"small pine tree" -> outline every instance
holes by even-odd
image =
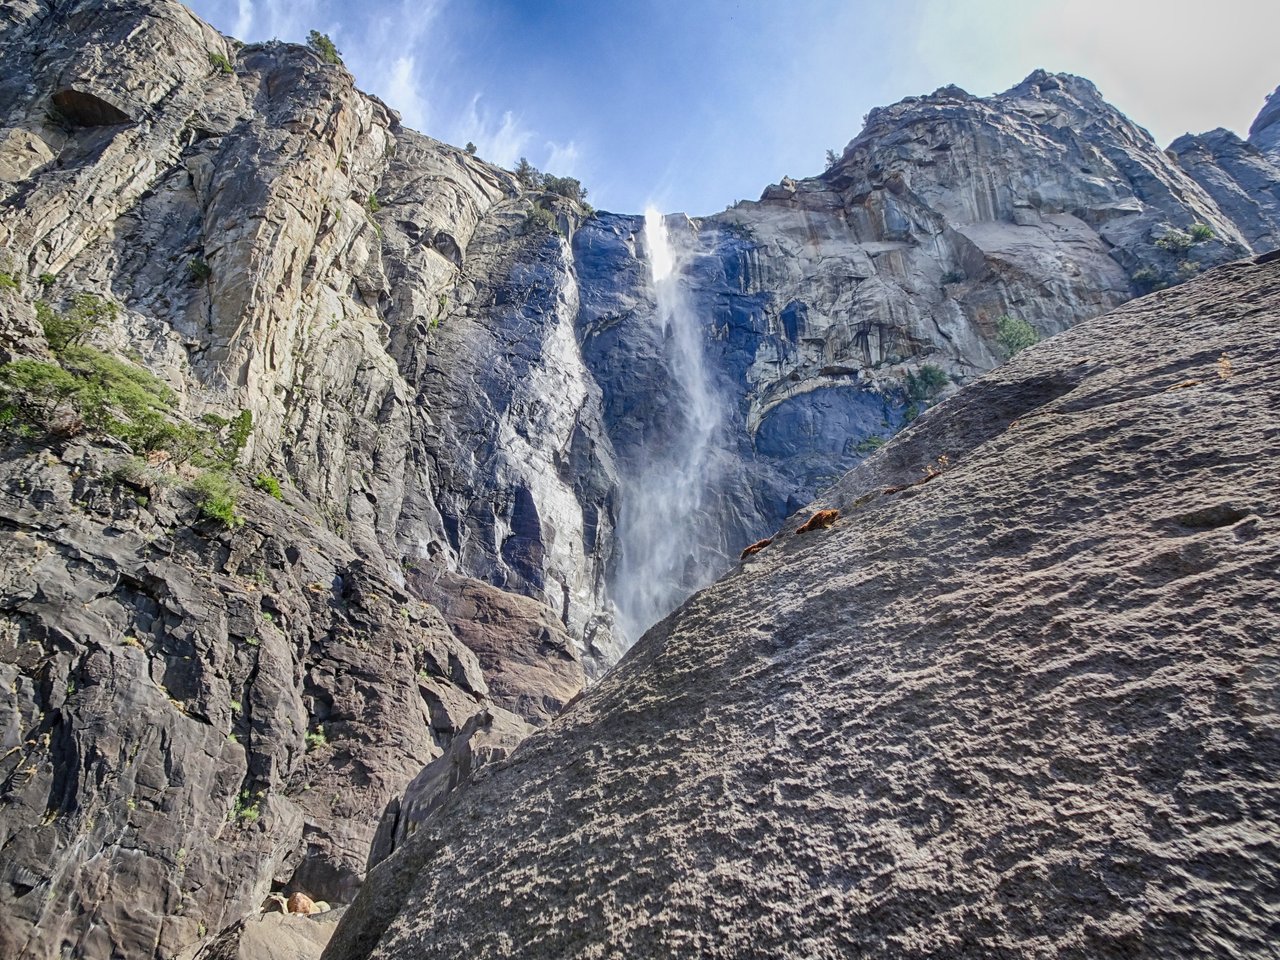
[[[826,169],[829,170],[836,166],[840,159],[840,157],[834,150],[828,149],[826,152]]]
[[[526,189],[535,189],[541,185],[542,175],[525,157],[520,157],[515,170],[515,176]]]
[[[325,34],[313,29],[309,32],[307,46],[317,53],[326,63],[338,65],[342,64],[341,55],[332,40]]]
[[[474,156],[477,154],[477,147],[474,142],[468,141],[465,146],[465,150],[467,154]]]

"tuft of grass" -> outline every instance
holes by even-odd
[[[248,790],[243,790],[236,798],[231,815],[232,819],[245,823],[252,823],[260,817],[261,792],[253,798]]]
[[[1195,223],[1189,228],[1188,233],[1191,238],[1193,243],[1201,243],[1214,239],[1215,233],[1213,229],[1209,225],[1202,223]]]
[[[196,479],[192,486],[203,516],[221,523],[225,527],[231,529],[241,526],[245,519],[236,512],[237,500],[237,487],[234,481],[226,472],[219,470],[209,470]]]
[[[260,472],[254,481],[255,487],[267,493],[279,501],[283,501],[283,495],[281,486],[278,480],[273,476],[265,472]]]
[[[0,271],[0,289],[7,289],[16,291],[20,290],[20,282],[16,275],[4,271]]]
[[[308,750],[320,748],[328,744],[328,740],[322,728],[317,728],[316,730],[306,734],[305,738]]]
[[[38,282],[41,287],[47,290],[55,284],[57,278],[53,274],[47,272],[39,274]]]
[[[230,74],[234,72],[233,66],[228,58],[221,53],[210,51],[208,54],[209,63],[211,67],[225,74]]]

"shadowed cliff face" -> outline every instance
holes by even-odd
[[[1240,263],[1120,309],[1029,350],[934,409],[784,526],[774,542],[658,625],[566,715],[453,795],[392,859],[374,870],[328,946],[326,959],[471,956],[978,957],[1250,956],[1271,950],[1280,840],[1275,814],[1280,763],[1275,553],[1280,537],[1280,489],[1263,465],[1277,453],[1275,364],[1280,358],[1280,264]],[[833,527],[800,533],[800,525],[818,506],[841,511]]]
[[[175,957],[255,912],[269,890],[299,890],[339,903],[355,895],[370,850],[399,846],[467,770],[505,753],[528,729],[545,724],[624,652],[612,598],[626,569],[618,529],[629,485],[672,440],[688,398],[646,259],[640,217],[586,214],[575,202],[521,186],[512,174],[401,126],[393,110],[357,90],[346,71],[295,45],[238,45],[169,0],[27,0],[7,5],[0,35],[0,274],[0,360],[55,360],[38,317],[91,292],[117,309],[86,342],[172,391],[170,426],[197,429],[207,416],[252,418],[233,467],[243,525],[228,529],[201,513],[191,486],[202,468],[62,418],[52,434],[22,432],[2,417],[0,668],[12,698],[0,710],[0,953]],[[682,242],[677,281],[701,350],[701,385],[720,407],[707,491],[661,548],[698,556],[683,589],[703,583],[929,405],[1001,360],[996,319],[1011,313],[1052,334],[1157,284],[1274,240],[1267,107],[1248,148],[1211,146],[1179,168],[1081,79],[1039,73],[1003,96],[980,100],[950,88],[876,112],[837,165],[821,177],[783,183],[715,218],[667,218]],[[1176,250],[1154,242],[1198,222],[1214,234]],[[280,483],[280,501],[253,485],[260,474]]]

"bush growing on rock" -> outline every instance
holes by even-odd
[[[1160,250],[1171,253],[1179,253],[1188,250],[1192,245],[1194,241],[1191,235],[1180,230],[1172,229],[1156,240],[1154,245]]]
[[[542,177],[541,188],[545,191],[571,200],[580,203],[586,200],[587,192],[578,179],[571,177],[559,177],[547,174]]]
[[[997,319],[997,340],[1007,359],[1012,357],[1022,350],[1038,342],[1040,336],[1031,325],[1025,320],[1008,315],[1004,315]]]
[[[214,52],[209,52],[208,55],[209,62],[211,67],[225,74],[230,74],[234,72],[232,64],[226,56],[220,53]]]
[[[1194,243],[1201,243],[1211,240],[1216,236],[1213,230],[1209,225],[1202,223],[1195,223],[1189,228],[1188,233]]]
[[[278,480],[273,475],[261,471],[255,479],[254,484],[257,488],[267,493],[271,496],[279,501],[283,501],[283,494],[281,486]]]
[[[210,470],[200,476],[192,485],[202,515],[219,523],[228,528],[235,528],[244,524],[244,518],[236,512],[238,491],[234,482],[228,474],[220,470]]]
[[[115,318],[118,312],[116,305],[94,294],[83,292],[74,296],[71,309],[63,313],[58,313],[46,302],[38,300],[35,306],[37,319],[54,354],[59,355],[70,347],[79,345],[92,333],[105,323]]]
[[[191,259],[188,264],[189,275],[193,282],[202,283],[208,280],[211,276],[212,270],[209,264],[201,258],[197,257]]]
[[[529,213],[524,224],[524,233],[553,233],[558,232],[556,218],[550,211],[536,206]]]
[[[325,34],[313,29],[309,32],[307,46],[319,55],[324,62],[340,66],[343,62],[339,51],[331,39]]]
[[[949,379],[944,371],[938,366],[931,364],[923,364],[917,372],[908,372],[906,378],[906,386],[908,398],[917,405],[926,403],[931,400],[949,383]]]
[[[540,185],[542,177],[541,173],[524,157],[520,157],[514,172],[516,177],[522,185],[529,189],[535,189]]]

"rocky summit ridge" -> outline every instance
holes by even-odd
[[[673,446],[689,397],[673,366],[671,328],[648,270],[653,241],[642,217],[601,212],[403,126],[395,112],[312,49],[227,39],[173,0],[16,0],[0,13],[0,682],[0,956],[230,957],[287,934],[315,954],[315,927],[251,927],[271,894],[300,894],[341,907],[359,894],[369,862],[407,863],[398,852],[428,825],[435,836],[457,785],[551,722],[628,647],[617,605],[636,551],[624,519],[637,476]],[[677,536],[686,563],[669,606],[735,567],[741,548],[768,536],[852,468],[882,462],[895,434],[1005,360],[1008,323],[1041,338],[1278,243],[1275,96],[1244,139],[1216,130],[1161,149],[1081,78],[1039,71],[1006,93],[979,99],[953,87],[878,110],[828,171],[782,182],[716,216],[665,218],[708,389],[720,400],[702,499]]]

